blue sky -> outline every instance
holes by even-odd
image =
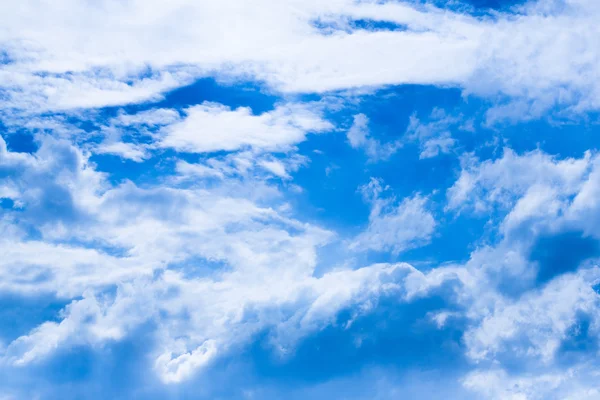
[[[598,31],[599,4],[592,0],[468,1],[268,0],[86,2],[25,0],[0,9],[0,399],[349,399],[600,399],[599,370],[600,300],[600,162],[597,137],[600,106]]]

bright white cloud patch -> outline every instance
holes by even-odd
[[[331,129],[332,125],[321,118],[317,110],[312,110],[307,105],[291,105],[279,106],[275,110],[259,115],[253,115],[249,108],[240,108],[233,110],[218,104],[205,103],[185,110],[185,116],[182,121],[164,128],[164,138],[159,142],[159,146],[175,148],[180,151],[191,152],[212,152],[222,150],[231,151],[249,147],[260,150],[287,150],[291,146],[304,140],[308,132],[318,133]]]

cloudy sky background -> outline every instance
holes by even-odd
[[[125,0],[21,0],[0,5],[0,399],[570,399],[599,399],[600,277],[600,155],[597,150],[600,103],[600,3],[595,0],[435,0],[431,1],[311,0]]]

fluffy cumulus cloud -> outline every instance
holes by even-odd
[[[246,147],[262,150],[284,150],[294,144],[304,141],[308,132],[321,132],[331,129],[331,124],[321,118],[316,112],[306,105],[297,105],[291,104],[279,107],[272,111],[259,115],[252,115],[252,110],[248,108],[239,108],[235,110],[231,110],[219,104],[202,104],[185,110],[186,117],[180,122],[173,124],[164,130],[164,139],[160,141],[159,146],[174,148],[180,151],[199,152],[231,151]]]
[[[593,0],[457,1],[284,0],[280,1],[24,1],[0,5],[0,399],[183,399],[332,399],[599,399],[600,299],[600,159],[596,129],[600,105],[598,29],[599,5]]]
[[[22,156],[3,149],[2,161],[8,170],[13,164],[25,166],[29,176],[17,176],[6,184],[14,187],[12,197],[19,205],[5,215],[14,233],[3,238],[2,283],[5,290],[22,294],[45,293],[72,300],[64,310],[60,322],[48,321],[10,343],[5,349],[4,362],[15,365],[26,365],[48,356],[61,347],[119,340],[145,321],[153,321],[161,325],[155,366],[159,376],[167,382],[177,382],[190,376],[221,353],[230,351],[269,326],[277,329],[274,339],[283,350],[307,333],[318,329],[332,319],[338,311],[353,304],[367,304],[379,295],[402,290],[402,276],[418,272],[408,265],[381,265],[353,270],[336,270],[317,278],[313,276],[317,249],[331,239],[331,232],[298,221],[269,207],[255,203],[224,188],[221,194],[194,187],[183,188],[166,186],[141,188],[130,182],[112,186],[87,163],[86,157],[67,143],[45,142],[35,154]],[[47,158],[47,152],[70,164],[63,168]],[[27,234],[29,229],[37,229],[38,235]],[[63,203],[52,202],[58,196]],[[14,185],[15,179],[24,185]]]

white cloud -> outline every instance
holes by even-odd
[[[597,269],[584,268],[550,281],[547,286],[533,290],[527,285],[535,279],[535,271],[526,256],[533,239],[523,242],[504,239],[497,245],[478,248],[465,265],[442,266],[423,274],[407,264],[379,264],[356,270],[340,269],[315,276],[318,249],[332,239],[332,233],[294,219],[272,194],[275,189],[254,184],[251,173],[246,184],[225,180],[210,190],[195,185],[179,187],[177,181],[161,183],[162,187],[139,187],[129,182],[115,187],[87,161],[87,156],[63,141],[44,139],[39,151],[33,155],[9,152],[4,145],[0,154],[0,165],[13,171],[4,180],[11,183],[27,217],[17,222],[9,211],[3,220],[2,253],[2,291],[17,293],[50,293],[72,301],[58,322],[46,322],[6,346],[2,360],[15,365],[28,365],[51,355],[57,349],[77,345],[94,345],[122,339],[146,321],[157,322],[157,345],[151,351],[154,365],[162,381],[173,383],[188,379],[218,359],[242,347],[266,329],[271,333],[271,344],[284,356],[292,353],[298,340],[336,321],[338,312],[348,307],[367,313],[382,295],[392,294],[403,302],[427,295],[433,289],[450,283],[454,290],[452,299],[464,313],[447,313],[446,324],[459,317],[470,321],[464,340],[472,360],[499,362],[506,353],[551,367],[556,350],[581,311],[596,319],[597,295],[590,285],[600,280]],[[462,199],[476,199],[490,207],[500,204],[506,210],[504,225],[518,224],[525,218],[577,220],[580,210],[588,210],[596,179],[594,155],[575,160],[556,160],[538,151],[520,156],[507,151],[500,161],[468,164],[469,184]],[[372,209],[367,229],[353,240],[354,249],[399,252],[429,242],[437,224],[427,206],[427,199],[418,195],[399,202],[385,195],[384,185],[376,179],[362,189]],[[37,202],[49,183],[76,198],[70,206],[80,218],[67,222],[61,214],[49,214]],[[567,193],[563,217],[540,205],[555,197],[558,190]],[[519,298],[505,295],[500,284],[505,277],[521,282],[525,291]],[[220,160],[225,164],[207,164],[202,166],[228,177],[236,177],[235,161]],[[502,162],[509,171],[525,167],[531,173],[512,180],[499,173]],[[178,163],[179,174],[202,175],[199,164]],[[41,239],[28,238],[25,230],[27,222],[38,226]],[[268,196],[246,194],[268,190]],[[117,286],[116,295],[106,290]],[[243,152],[229,155],[243,158]]]
[[[241,151],[221,156],[211,157],[204,161],[192,164],[181,160],[176,163],[176,170],[178,175],[175,179],[181,181],[198,180],[204,178],[214,178],[222,180],[229,177],[237,178],[241,177],[258,179],[263,178],[277,177],[286,180],[291,178],[290,173],[295,171],[308,162],[306,158],[296,154],[286,155],[285,157],[277,158],[268,154],[256,153],[249,151]]]
[[[397,205],[395,197],[387,198],[380,197],[387,188],[383,186],[380,180],[372,179],[370,183],[361,188],[364,196],[371,206],[371,211],[369,217],[369,223],[365,231],[352,240],[350,247],[357,250],[391,251],[396,254],[412,248],[427,244],[431,238],[436,225],[433,215],[426,208],[427,199],[418,195],[411,198],[406,198]]]
[[[553,361],[555,354],[566,335],[567,330],[576,323],[578,314],[589,315],[592,320],[600,322],[598,311],[599,299],[597,293],[591,288],[591,282],[597,281],[600,277],[598,269],[581,271],[578,275],[567,275],[555,280],[540,290],[528,293],[516,301],[503,301],[496,304],[494,312],[483,320],[479,326],[467,332],[465,336],[469,356],[476,360],[495,357],[499,353],[507,352],[514,357],[538,358],[545,363]],[[598,333],[589,332],[592,336]]]
[[[119,142],[104,142],[95,148],[95,152],[99,154],[110,154],[117,155],[125,159],[129,159],[136,162],[141,162],[148,157],[147,153],[142,149],[135,145],[131,143]]]
[[[32,155],[11,152],[0,138],[0,196],[14,200],[15,207],[0,218],[0,284],[4,293],[51,294],[71,301],[58,322],[49,320],[2,347],[3,362],[26,366],[71,345],[95,345],[122,339],[148,320],[157,326],[153,364],[162,381],[176,383],[189,378],[215,360],[241,348],[266,329],[280,354],[290,354],[299,339],[335,322],[338,313],[348,307],[367,313],[380,296],[392,294],[407,302],[451,281],[461,314],[445,312],[444,323],[463,316],[468,325],[465,343],[470,359],[500,366],[489,375],[477,370],[466,379],[466,386],[489,398],[535,398],[565,387],[565,378],[552,372],[530,379],[509,376],[501,370],[503,354],[522,356],[532,365],[552,368],[556,351],[579,311],[597,320],[598,297],[591,286],[600,279],[596,268],[584,267],[554,279],[542,288],[534,288],[535,270],[526,253],[540,232],[557,231],[566,226],[600,238],[597,198],[600,179],[596,154],[561,160],[538,151],[519,155],[507,149],[499,160],[484,162],[465,156],[460,177],[447,194],[449,210],[501,211],[499,243],[477,247],[468,262],[422,273],[407,264],[378,264],[359,269],[328,270],[316,276],[320,252],[335,234],[295,218],[279,192],[258,171],[287,180],[305,160],[290,153],[310,134],[333,130],[320,104],[287,103],[257,115],[247,108],[205,103],[182,110],[160,109],[114,117],[99,133],[105,140],[88,150],[142,161],[154,150],[169,148],[192,153],[234,152],[194,162],[175,160],[176,171],[161,182],[140,187],[128,181],[115,186],[89,162],[89,155],[64,140],[38,135],[40,149]],[[488,121],[538,117],[559,105],[565,115],[599,109],[598,2],[591,0],[528,3],[518,14],[475,17],[408,2],[302,1],[159,1],[99,2],[25,0],[0,6],[0,47],[9,61],[0,69],[0,113],[15,125],[64,132],[63,121],[31,116],[53,110],[75,110],[159,100],[166,92],[202,76],[259,80],[279,92],[315,92],[408,83],[441,85],[501,101],[487,114]],[[382,182],[374,181],[362,189],[371,207],[368,225],[351,243],[352,249],[399,252],[429,243],[437,226],[426,197],[416,195],[399,201],[385,196]],[[426,124],[414,119],[409,130],[425,158],[452,151],[456,143],[448,129],[459,121],[443,116]],[[384,145],[369,135],[367,115],[357,114],[347,136],[351,146],[363,149],[371,159],[384,158],[394,152],[398,143]],[[312,23],[319,18],[337,24],[350,18],[394,22],[406,26],[404,31],[335,30],[326,35]],[[567,387],[565,398],[597,397],[594,387]],[[126,128],[153,139],[151,146],[122,140]],[[520,296],[512,297],[501,288],[507,279]],[[511,235],[524,230],[529,236],[520,242]]]
[[[179,112],[173,109],[158,108],[131,114],[122,113],[112,119],[111,124],[118,127],[125,126],[134,126],[138,128],[142,126],[148,126],[152,127],[159,126],[165,126],[173,124],[180,121],[181,118]]]
[[[464,381],[464,386],[476,393],[483,399],[498,400],[504,399],[517,400],[557,399],[576,400],[594,400],[600,398],[600,389],[597,384],[598,372],[594,367],[587,365],[581,368],[569,368],[519,375],[512,375],[501,369],[479,370],[469,374]]]
[[[567,371],[559,358],[564,343],[569,341],[584,317],[587,322],[585,334],[591,343],[596,343],[599,333],[598,294],[594,288],[600,280],[596,259],[570,267],[564,264],[556,267],[566,269],[545,284],[535,283],[540,265],[530,259],[532,247],[540,236],[568,231],[579,231],[597,238],[597,205],[590,196],[597,184],[597,155],[589,153],[578,159],[556,159],[540,151],[518,155],[506,149],[503,157],[494,161],[478,162],[472,159],[464,159],[461,176],[447,194],[451,209],[467,208],[500,211],[501,221],[498,225],[499,241],[495,246],[483,246],[474,251],[466,264],[457,266],[462,287],[456,300],[467,308],[465,315],[471,322],[463,337],[467,355],[477,366],[465,379],[465,386],[485,398],[494,399],[598,398],[597,376],[586,373],[598,357],[595,351],[583,351]],[[501,369],[518,363],[524,367],[520,370],[509,373]],[[495,370],[486,370],[490,364]]]
[[[322,119],[318,110],[312,109],[307,105],[295,104],[290,104],[278,106],[274,110],[258,115],[253,115],[249,108],[240,108],[232,110],[222,105],[213,103],[205,103],[201,105],[191,107],[185,110],[186,117],[182,121],[164,128],[163,132],[164,136],[158,145],[162,147],[171,147],[179,151],[196,152],[213,152],[221,150],[232,151],[248,147],[261,150],[280,151],[288,150],[293,145],[303,141],[308,133],[318,133],[332,129],[332,124]]]
[[[166,352],[157,358],[155,365],[158,370],[160,375],[166,383],[177,383],[192,376],[196,371],[209,363],[217,354],[217,348],[213,340],[207,340],[191,352],[183,354],[174,358],[172,352]]]
[[[220,2],[179,0],[174,2],[134,1],[118,5],[105,1],[95,4],[64,0],[49,5],[33,0],[25,0],[19,8],[7,6],[0,9],[0,40],[11,62],[3,66],[0,85],[9,95],[3,106],[29,109],[59,109],[121,104],[156,98],[165,91],[207,74],[226,75],[262,80],[283,91],[317,92],[360,87],[410,83],[454,86],[482,96],[508,96],[512,101],[508,108],[514,111],[490,113],[490,118],[538,117],[549,108],[559,104],[572,113],[598,109],[598,50],[593,44],[598,33],[596,19],[600,11],[595,0],[564,1],[562,7],[550,7],[551,2],[529,3],[516,14],[497,13],[492,17],[476,17],[442,9],[405,2],[381,2],[341,0],[327,2],[288,0],[276,4],[263,0],[250,6],[243,1],[231,0]],[[325,34],[312,24],[318,20],[344,23],[349,18],[393,22],[407,28],[399,31],[372,31],[356,28]]]
[[[93,205],[98,200],[97,196],[107,188],[105,184],[105,175],[95,170],[81,151],[70,145],[67,141],[46,137],[41,138],[40,146],[35,154],[8,152],[4,139],[0,137],[0,165],[5,172],[0,179],[0,187],[10,188],[11,198],[27,209],[26,213],[35,213],[44,223],[43,216],[52,216],[57,220],[64,218],[73,218],[85,208]]]
[[[386,159],[396,152],[401,143],[395,142],[383,144],[370,136],[369,127],[369,120],[367,116],[363,114],[358,114],[354,116],[353,123],[347,133],[347,138],[352,148],[359,149],[363,149],[369,158],[373,161],[381,159]]]
[[[451,137],[447,134],[443,134],[437,138],[429,139],[423,144],[423,148],[419,158],[423,159],[430,158],[438,156],[441,153],[449,153],[456,143],[456,140]]]
[[[183,71],[170,72],[166,71],[155,74],[150,78],[139,77],[136,73],[125,77],[116,76],[110,71],[103,73],[89,71],[71,75],[41,75],[26,71],[26,67],[20,66],[10,67],[0,72],[0,88],[5,94],[0,103],[0,107],[4,110],[25,110],[29,115],[51,110],[56,111],[123,105],[161,99],[162,93],[193,81],[193,75]],[[133,79],[133,83],[128,82]]]
[[[523,377],[509,377],[505,371],[501,370],[491,370],[489,371],[479,371],[469,374],[464,383],[467,388],[477,392],[484,398],[491,399],[524,400],[543,399],[557,389],[568,378],[568,374],[544,374],[539,376]]]
[[[591,154],[586,154],[582,159],[571,159],[557,160],[539,150],[519,155],[506,147],[502,158],[480,162],[468,154],[462,158],[462,170],[458,179],[447,192],[449,209],[460,209],[466,207],[479,211],[486,211],[492,206],[497,205],[504,208],[510,207],[533,186],[537,185],[550,188],[555,188],[564,195],[573,194],[578,190],[584,178],[589,172]]]
[[[448,115],[441,109],[434,109],[429,117],[428,122],[422,122],[414,114],[410,118],[406,134],[406,140],[418,142],[421,150],[420,159],[432,158],[442,154],[450,153],[458,142],[451,136],[450,129],[458,127],[460,130],[461,117],[455,117]]]
[[[356,307],[366,313],[380,295],[406,292],[404,281],[419,280],[420,273],[407,264],[371,266],[355,270],[334,270],[316,278],[317,250],[331,240],[332,233],[288,217],[284,207],[275,212],[278,197],[268,196],[268,204],[259,204],[231,183],[224,182],[212,191],[196,187],[180,188],[162,183],[160,187],[140,188],[130,182],[115,186],[109,184],[104,175],[96,172],[85,155],[65,142],[45,138],[35,155],[14,153],[3,147],[0,162],[5,166],[19,165],[8,176],[18,189],[28,219],[15,220],[5,219],[3,230],[17,233],[1,237],[0,248],[5,257],[0,260],[2,292],[22,294],[51,294],[73,301],[63,312],[59,322],[47,321],[8,344],[2,359],[11,365],[25,366],[52,355],[57,349],[78,345],[95,345],[123,339],[144,322],[151,321],[156,325],[157,347],[149,350],[155,357],[155,369],[164,382],[178,382],[190,377],[219,357],[245,345],[260,332],[272,330],[272,344],[283,354],[292,353],[296,342],[306,335],[336,321],[337,314],[346,307]],[[37,203],[50,183],[54,192],[75,199],[63,213],[78,215],[74,220],[66,220],[62,214],[51,213]],[[27,223],[37,227],[40,237],[32,238],[26,233]],[[246,190],[264,190],[250,181]],[[115,295],[108,289],[117,287]]]
[[[532,238],[541,232],[553,233],[563,230],[577,230],[596,238],[600,237],[597,223],[600,216],[598,206],[594,194],[600,186],[599,159],[596,153],[587,152],[580,158],[572,158],[558,159],[538,150],[520,155],[506,148],[501,158],[481,162],[469,155],[463,156],[461,175],[447,193],[448,203],[446,209],[450,211],[472,211],[479,214],[498,210],[501,220],[499,232],[507,238],[513,235],[523,243],[529,243]],[[524,236],[518,234],[522,229],[530,233]]]
[[[263,168],[277,176],[285,179],[289,179],[290,177],[286,171],[285,165],[281,162],[277,160],[264,160],[259,163]]]

